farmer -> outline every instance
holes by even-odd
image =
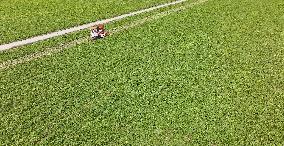
[[[98,24],[100,25],[94,26],[91,28],[91,38],[94,40],[98,39],[103,38],[109,34],[105,31],[104,26],[103,24]]]

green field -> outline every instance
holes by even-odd
[[[32,36],[41,34],[65,28],[79,25],[123,14],[128,12],[145,8],[165,2],[169,2],[169,0],[145,0],[141,1],[127,0],[81,0],[77,1],[71,0],[1,0],[0,11],[0,44],[6,43],[27,38]]]
[[[6,69],[0,70],[0,118],[0,145],[7,145],[238,145],[284,145],[284,42],[284,0],[237,0],[211,0],[205,3],[194,7],[142,25],[114,35],[96,42],[86,42],[56,54]]]

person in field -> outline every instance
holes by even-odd
[[[94,40],[103,38],[107,36],[108,34],[105,30],[104,25],[102,24],[94,26],[91,28],[91,38]]]

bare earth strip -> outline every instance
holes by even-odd
[[[51,38],[59,36],[81,30],[86,29],[94,25],[103,24],[111,22],[120,20],[125,18],[143,13],[149,12],[158,9],[163,8],[168,6],[175,5],[186,1],[188,0],[178,0],[173,2],[160,5],[146,9],[145,9],[138,11],[133,12],[108,19],[98,21],[71,28],[43,35],[39,36],[20,41],[13,42],[8,44],[0,45],[0,51],[2,51],[17,47],[33,43]]]
[[[0,64],[0,69],[5,69],[16,65],[19,64],[27,62],[50,55],[63,51],[65,49],[70,48],[77,45],[88,41],[88,38],[82,38],[75,40],[57,47],[49,48],[48,47],[45,51],[36,53],[22,57],[17,59],[11,60],[6,61]],[[141,25],[149,21],[153,21],[154,20],[159,19],[175,12],[181,11],[192,7],[194,6],[205,2],[209,0],[201,0],[190,4],[186,6],[183,6],[178,8],[163,12],[157,14],[152,16],[146,17],[142,19],[135,21],[128,25],[110,30],[110,33],[113,34],[118,33],[125,30]]]

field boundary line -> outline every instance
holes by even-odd
[[[103,24],[111,22],[120,20],[125,18],[143,13],[149,12],[154,10],[181,3],[188,1],[186,0],[178,0],[176,1],[152,7],[145,9],[140,10],[133,12],[128,13],[118,16],[111,18],[90,23],[74,27],[58,31],[46,34],[19,41],[16,41],[11,43],[0,45],[0,51],[2,51],[17,47],[33,43],[51,38],[64,35],[70,33],[77,31],[78,31],[92,27],[94,25]]]
[[[64,49],[73,47],[77,45],[88,41],[88,39],[87,37],[83,37],[83,38],[78,39],[65,44],[63,44],[59,46],[48,48],[46,50],[21,57],[17,59],[9,60],[0,63],[0,69],[5,69],[10,67],[37,59],[57,53],[63,51]],[[115,28],[110,30],[110,34],[112,35],[113,34],[118,33],[125,30],[138,26],[150,21],[156,20],[176,12],[184,10],[190,8],[194,6],[205,2],[209,0],[200,0],[195,2],[194,2],[187,5],[188,6],[183,6],[173,9],[155,14],[155,15],[148,16],[141,19],[137,20],[133,22],[128,25]]]

